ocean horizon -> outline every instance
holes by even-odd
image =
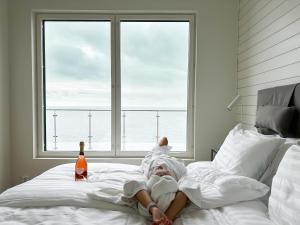
[[[86,141],[86,151],[111,151],[111,107],[103,106],[46,106],[46,147],[48,151],[77,151],[79,141]],[[124,107],[121,110],[121,151],[150,151],[157,141],[157,131],[159,137],[167,136],[173,151],[186,151],[186,108],[180,107]]]

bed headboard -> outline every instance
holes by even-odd
[[[269,105],[290,106],[294,106],[296,107],[296,111],[294,114],[294,116],[290,130],[290,137],[300,138],[300,87],[299,83],[295,84],[275,87],[261,90],[258,91],[257,105],[257,109],[260,106]]]
[[[293,120],[291,130],[292,128],[291,133],[295,135],[295,137],[299,138],[300,136],[300,85],[296,85],[292,98],[290,102],[289,106],[295,106],[296,108],[296,112],[295,112]]]

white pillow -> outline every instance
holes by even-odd
[[[270,218],[275,224],[286,225],[299,225],[300,221],[300,146],[292,145],[288,150],[284,156],[279,166],[276,174],[273,179],[270,198],[269,201],[269,214]]]
[[[241,125],[238,125],[230,131],[223,144],[217,154],[213,162],[213,166],[228,173],[243,176],[245,176],[256,179],[260,178],[260,177],[267,167],[274,156],[275,152],[280,144],[284,142],[284,139],[274,136],[269,136],[261,135],[256,132],[242,129]]]
[[[275,156],[259,180],[261,182],[271,187],[272,183],[272,180],[276,173],[279,165],[287,150],[293,145],[298,145],[300,140],[298,139],[289,138],[285,138],[285,141],[279,146]]]
[[[186,167],[186,169],[190,171],[194,169],[198,169],[203,167],[206,168],[208,167],[212,167],[212,162],[210,161],[196,161],[198,162],[193,162],[188,164]]]
[[[198,166],[194,165],[193,168],[188,169],[187,176],[183,177],[179,182],[179,189],[186,194],[191,201],[199,207],[205,209],[221,207],[227,205],[236,203],[242,201],[254,200],[263,196],[269,191],[269,187],[261,183],[254,179],[242,176],[232,175],[212,167],[208,167],[206,168],[201,165]]]
[[[240,124],[237,126],[243,129],[248,129],[248,132],[255,135],[263,136],[267,138],[270,137],[270,138],[279,137],[283,139],[283,141],[282,142],[274,152],[273,156],[269,157],[272,159],[269,164],[267,168],[260,178],[259,177],[259,181],[271,187],[272,183],[272,180],[277,171],[279,165],[283,157],[288,149],[293,145],[299,145],[300,143],[300,139],[296,138],[283,138],[279,136],[281,135],[276,134],[270,135],[266,135],[259,133],[255,127],[252,127],[252,129],[248,127],[242,127],[244,126]]]

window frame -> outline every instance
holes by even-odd
[[[43,24],[45,20],[50,21],[86,21],[111,21],[111,111],[111,151],[86,151],[85,156],[92,158],[141,158],[148,152],[142,151],[121,151],[121,81],[120,36],[120,25],[121,21],[189,21],[189,50],[187,88],[187,106],[186,151],[182,152],[172,152],[171,155],[177,157],[190,159],[194,158],[194,117],[195,109],[194,105],[195,85],[195,40],[196,36],[195,29],[195,14],[191,13],[98,13],[43,13],[35,12],[32,17],[33,22],[32,31],[33,56],[34,86],[33,96],[35,104],[34,116],[36,129],[34,133],[35,145],[34,158],[72,158],[78,155],[78,150],[70,151],[45,151],[45,135],[45,115],[44,104],[45,100],[44,59],[44,53]]]

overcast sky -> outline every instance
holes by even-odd
[[[188,51],[188,22],[121,22],[121,84],[122,107],[186,107],[187,89]],[[46,81],[46,88],[47,106],[110,106],[111,96],[110,92],[111,82],[110,22],[49,22],[45,24]]]

